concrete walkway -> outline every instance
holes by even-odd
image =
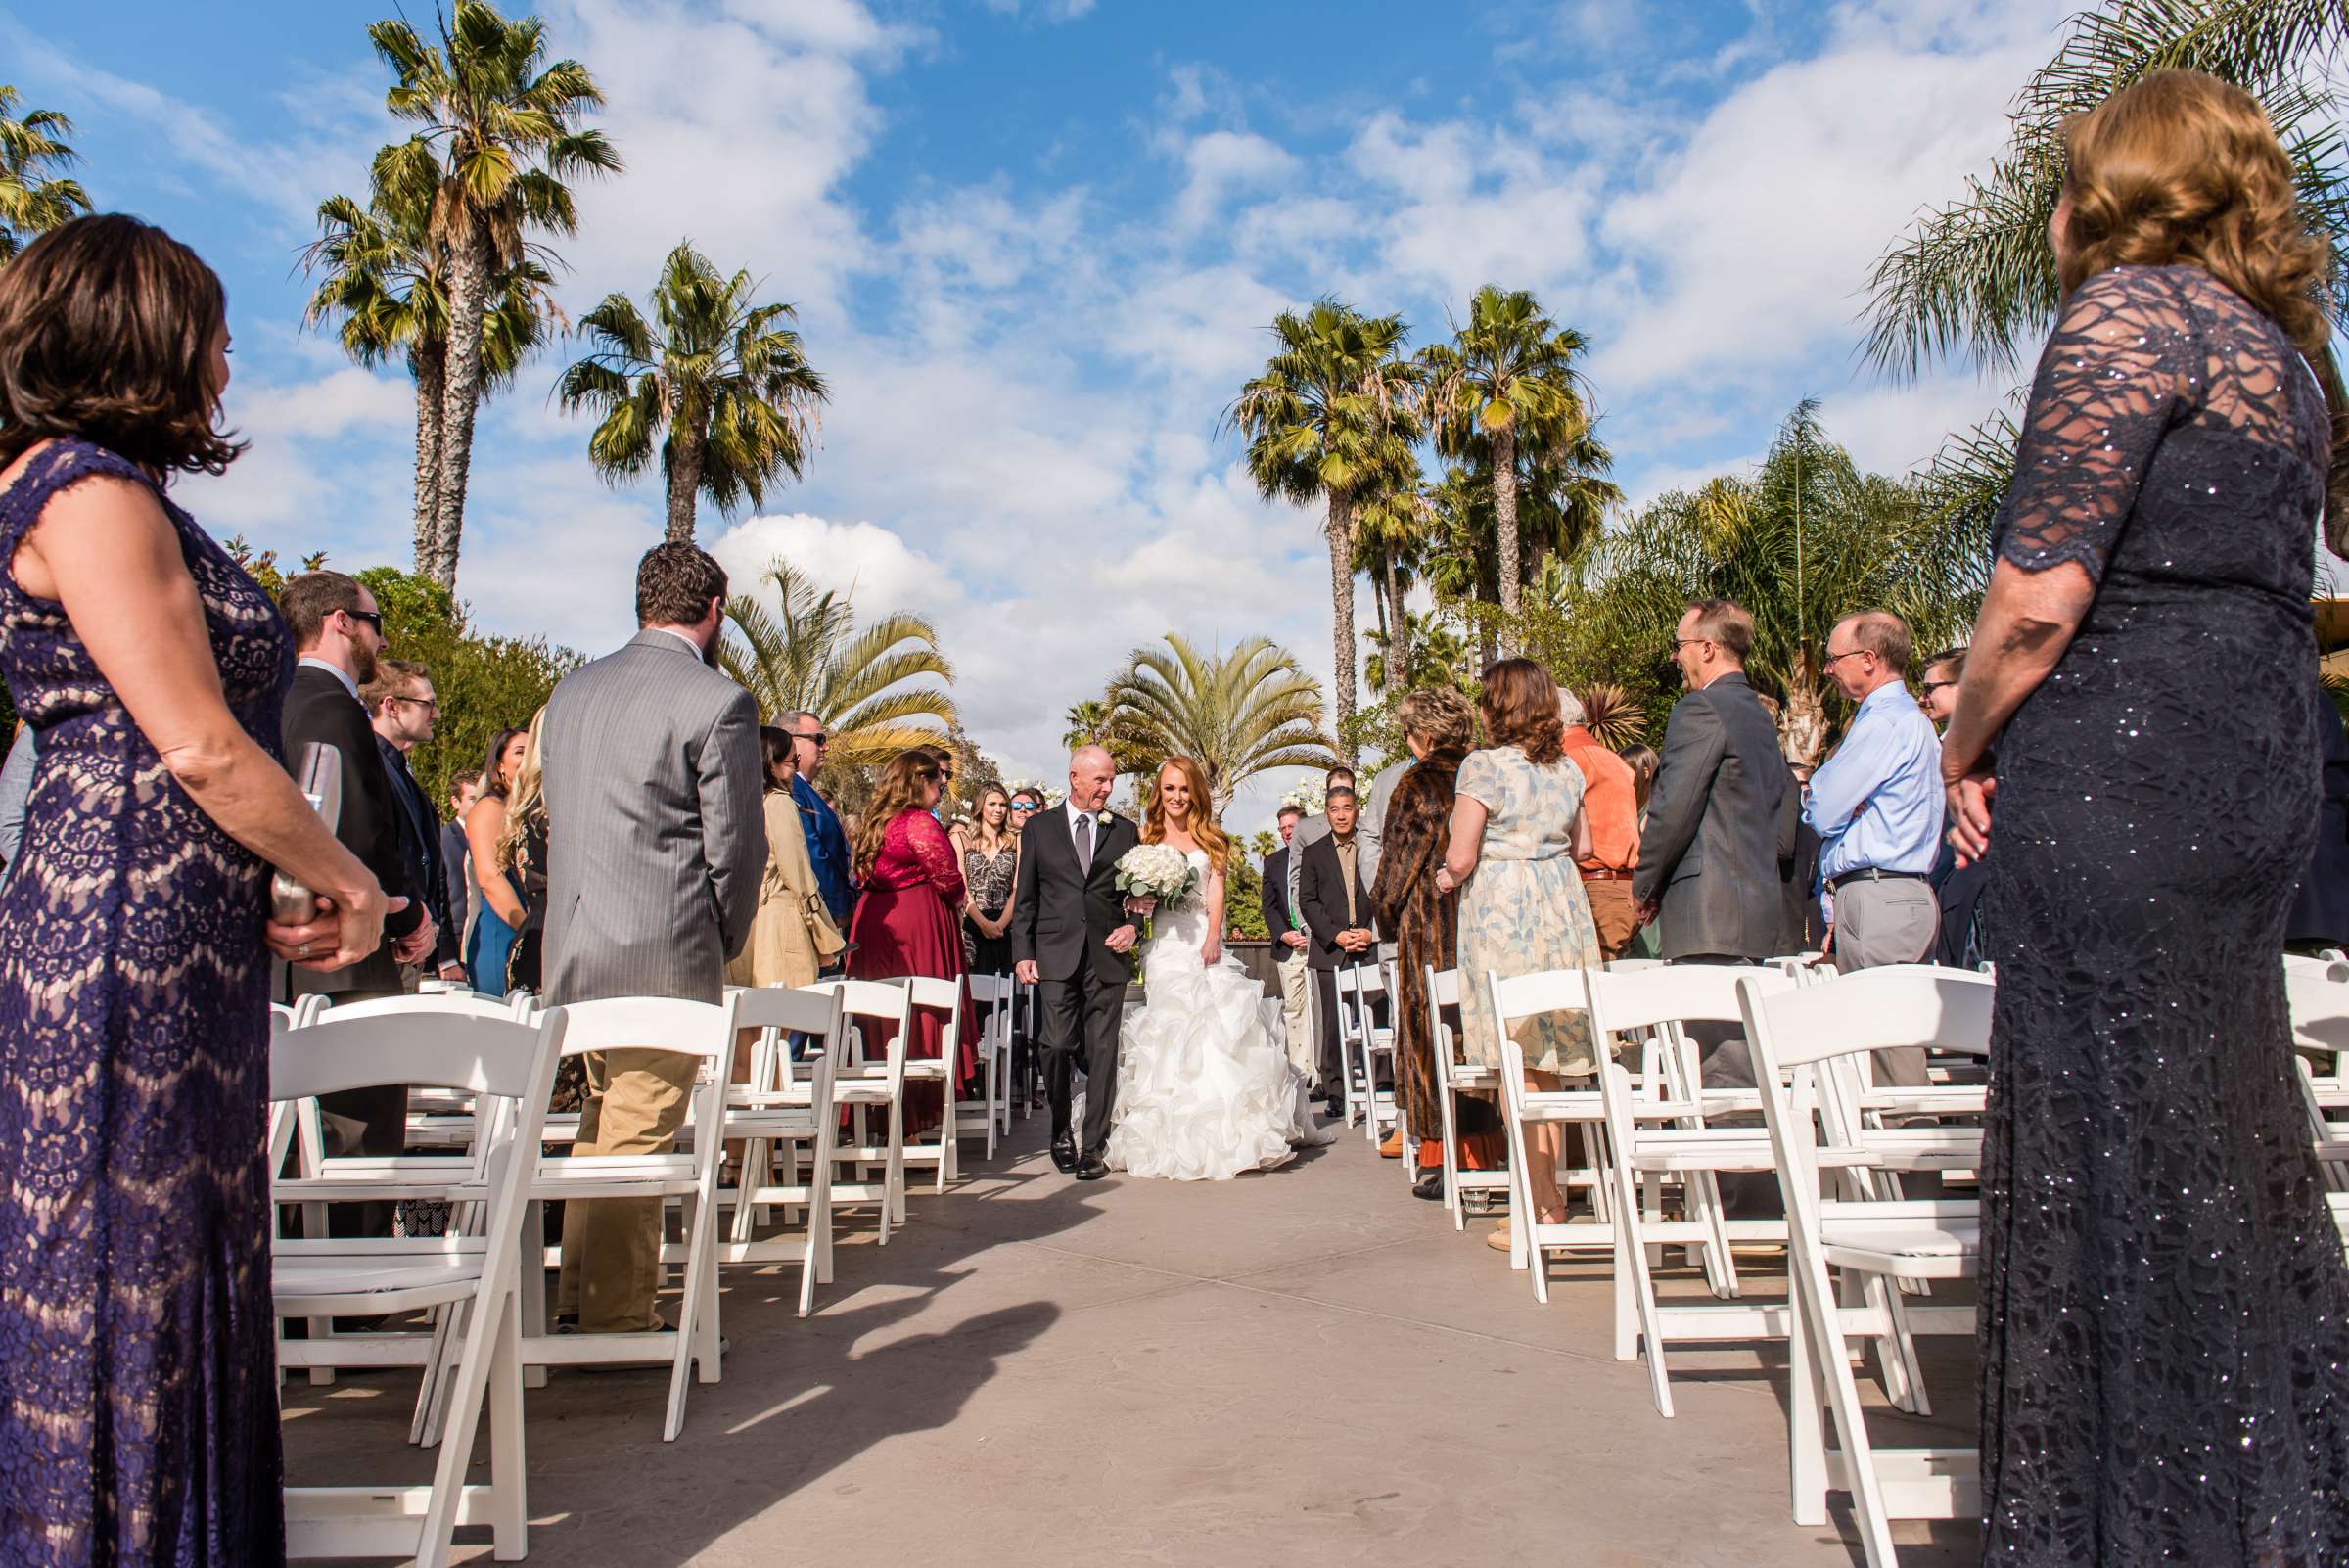
[[[1798,1528],[1786,1515],[1782,1354],[1719,1349],[1676,1358],[1676,1420],[1653,1413],[1640,1364],[1611,1360],[1608,1288],[1596,1268],[1560,1266],[1546,1308],[1474,1227],[1461,1236],[1357,1135],[1278,1171],[1224,1183],[1073,1182],[1043,1159],[1039,1119],[1020,1125],[1011,1148],[945,1198],[916,1192],[909,1225],[883,1250],[860,1220],[812,1319],[795,1318],[796,1270],[726,1274],[724,1382],[693,1389],[683,1437],[658,1441],[667,1371],[561,1374],[528,1399],[532,1560],[574,1568],[933,1562],[957,1568],[1056,1568],[1060,1565],[1529,1564],[1842,1568],[1860,1560],[1847,1530]],[[423,1479],[429,1456],[404,1445],[414,1378],[375,1372],[325,1390],[286,1384],[290,1482],[316,1485]],[[1970,1442],[1969,1345],[1927,1360],[1939,1420],[1879,1425],[1879,1440]],[[1970,1565],[1979,1550],[1970,1525],[1897,1526],[1909,1568]]]

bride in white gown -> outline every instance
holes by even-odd
[[[1191,759],[1176,757],[1163,765],[1142,837],[1183,851],[1200,877],[1180,907],[1156,910],[1154,934],[1142,950],[1145,1005],[1125,1022],[1116,1097],[1117,1121],[1107,1144],[1106,1164],[1137,1176],[1217,1180],[1288,1162],[1296,1145],[1329,1143],[1338,1129],[1315,1130],[1305,1079],[1288,1062],[1279,1000],[1265,997],[1257,981],[1221,950],[1229,841],[1210,818],[1193,826],[1192,805],[1209,801],[1204,771]]]

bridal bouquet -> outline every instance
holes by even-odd
[[[1171,909],[1179,906],[1195,888],[1198,878],[1186,855],[1165,844],[1144,844],[1128,851],[1116,863],[1116,887],[1129,897],[1152,899],[1158,906]]]

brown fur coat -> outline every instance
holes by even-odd
[[[1433,751],[1402,776],[1389,802],[1383,825],[1372,901],[1382,934],[1398,945],[1399,994],[1395,999],[1397,1090],[1409,1135],[1420,1140],[1440,1140],[1442,1133],[1426,973],[1457,967],[1457,893],[1439,894],[1434,879],[1448,849],[1450,823],[1454,805],[1456,772],[1466,753],[1456,750]]]

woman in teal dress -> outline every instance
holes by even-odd
[[[1591,853],[1582,772],[1562,753],[1563,722],[1553,680],[1532,660],[1499,661],[1485,671],[1479,708],[1490,747],[1470,754],[1460,764],[1446,864],[1437,876],[1440,891],[1460,888],[1458,947],[1465,1059],[1497,1069],[1501,1064],[1500,1038],[1486,977],[1591,967],[1602,962],[1595,925],[1575,860]],[[1509,1032],[1523,1053],[1528,1088],[1538,1092],[1558,1090],[1565,1075],[1587,1077],[1596,1071],[1586,1011],[1544,1013],[1519,1020]],[[1555,1179],[1563,1128],[1549,1124],[1527,1127],[1528,1176],[1538,1222],[1556,1223],[1566,1219],[1566,1201]],[[1507,1248],[1505,1227],[1492,1243]]]
[[[476,992],[501,998],[506,992],[509,954],[527,916],[520,890],[500,856],[509,799],[524,768],[529,737],[527,730],[512,727],[498,731],[487,753],[480,796],[464,821],[482,905],[466,948],[466,966]]]

